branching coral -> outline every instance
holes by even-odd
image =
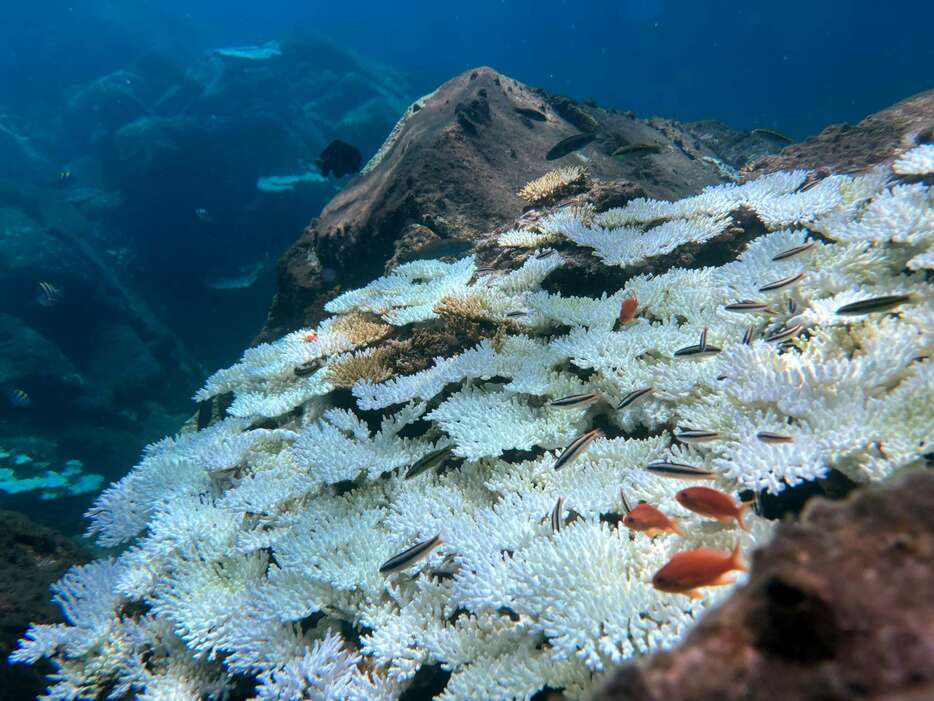
[[[533,205],[539,205],[556,199],[579,190],[585,185],[588,178],[588,171],[582,166],[568,166],[550,171],[544,175],[526,184],[519,192],[518,195]]]
[[[56,667],[49,699],[136,694],[139,698],[222,699],[238,678],[256,679],[255,699],[394,699],[404,693],[421,667],[435,664],[451,673],[440,699],[528,699],[546,686],[581,699],[620,661],[674,643],[721,590],[701,602],[654,589],[651,576],[674,554],[693,547],[749,548],[769,536],[770,524],[753,515],[744,533],[685,511],[673,496],[685,483],[645,468],[660,461],[710,472],[721,490],[756,489],[774,493],[837,469],[859,483],[883,479],[930,454],[934,407],[934,291],[921,268],[930,269],[934,236],[932,192],[924,183],[887,183],[888,173],[829,177],[803,190],[807,175],[796,171],[714,188],[677,202],[639,200],[598,215],[581,209],[553,212],[538,225],[543,237],[561,237],[592,250],[606,265],[629,266],[717,236],[738,206],[755,213],[768,230],[725,265],[631,277],[622,289],[587,298],[543,291],[542,282],[566,261],[546,248],[503,276],[477,275],[473,261],[417,261],[327,304],[334,318],[246,352],[240,363],[211,377],[198,398],[233,392],[232,416],[198,433],[183,434],[150,446],[133,472],[103,493],[91,512],[91,529],[103,546],[130,544],[118,558],[75,569],[56,586],[67,623],[32,627],[13,659],[31,663],[48,656]],[[455,318],[488,323],[502,332],[412,373],[388,376],[387,333],[427,334]],[[623,531],[620,492],[679,518],[686,536],[650,536]],[[418,543],[431,543],[419,560],[403,558],[396,574],[381,574],[383,564]],[[710,442],[682,444],[671,433],[703,430]],[[635,318],[619,324],[620,305],[633,296],[639,301]],[[564,447],[578,444],[573,460],[555,469]],[[277,428],[253,428],[256,417],[273,418]],[[424,457],[430,469],[407,472]],[[616,407],[634,392],[643,400]]]

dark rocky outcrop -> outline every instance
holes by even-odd
[[[862,489],[845,502],[811,501],[798,524],[781,525],[773,542],[754,554],[750,579],[724,605],[706,615],[678,648],[649,657],[643,663],[624,666],[595,701],[851,701],[920,701],[934,698],[934,539],[934,473],[925,471],[910,476],[895,487]]]
[[[8,664],[7,658],[30,623],[52,623],[62,621],[60,609],[50,601],[49,586],[60,578],[70,566],[88,561],[91,557],[76,544],[50,529],[32,521],[22,514],[10,511],[0,511],[0,552],[4,553],[0,561],[0,661],[0,695],[5,699],[35,698],[45,687],[43,668]]]
[[[764,157],[750,164],[743,172],[746,177],[751,178],[780,170],[804,169],[836,173],[861,170],[893,159],[901,153],[915,145],[934,142],[934,90],[929,90],[906,99],[863,120],[856,125],[843,123],[830,125],[819,134],[801,143],[788,146],[778,154]]]
[[[581,105],[528,87],[489,68],[478,68],[457,76],[410,107],[373,163],[339,193],[278,263],[279,286],[262,339],[272,339],[302,324],[315,322],[322,314],[322,304],[338,288],[362,284],[385,271],[386,262],[402,253],[394,244],[415,227],[439,238],[474,239],[514,220],[526,206],[517,193],[526,183],[555,168],[571,165],[586,165],[594,180],[611,182],[613,194],[600,203],[611,207],[637,195],[675,199],[726,179],[714,159],[736,169],[773,148],[764,140],[711,121],[687,125],[659,118],[643,120],[632,115]],[[555,160],[545,160],[546,153],[561,140],[583,130],[596,136],[589,145]],[[620,146],[652,143],[659,152],[612,157]]]

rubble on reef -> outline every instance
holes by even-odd
[[[929,471],[910,475],[893,486],[861,490],[843,503],[816,499],[809,504],[798,523],[780,525],[772,542],[754,554],[749,581],[721,606],[704,617],[679,646],[622,668],[593,701],[732,701],[815,700],[920,701],[934,697],[934,597],[929,595],[934,576],[934,474]]]

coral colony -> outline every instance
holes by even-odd
[[[56,667],[48,699],[133,695],[146,699],[222,698],[243,677],[256,679],[255,699],[397,699],[422,666],[435,665],[451,673],[440,699],[527,699],[546,685],[582,699],[622,660],[674,644],[709,604],[725,594],[740,556],[768,538],[772,527],[733,498],[743,489],[774,493],[837,469],[856,482],[879,481],[922,460],[934,420],[934,295],[924,275],[934,267],[934,191],[914,176],[931,172],[929,146],[885,170],[808,182],[806,172],[779,172],[745,184],[720,185],[675,203],[640,199],[610,211],[558,210],[531,231],[507,231],[499,245],[529,248],[521,267],[499,276],[478,272],[472,256],[452,263],[420,259],[328,303],[329,320],[247,351],[240,363],[209,378],[198,400],[233,393],[227,417],[206,428],[151,444],[136,469],[104,492],[90,512],[91,530],[102,546],[128,545],[119,556],[72,569],[55,588],[68,624],[33,626],[13,658],[23,663],[49,658]],[[723,265],[632,276],[622,290],[594,298],[563,296],[540,288],[546,277],[565,264],[553,243],[583,246],[608,266],[633,266],[724,234],[740,207],[755,214],[769,229]],[[395,375],[380,342],[393,331],[435,323],[443,313],[499,323],[500,334],[415,373]],[[338,388],[350,388],[352,400],[332,405]]]

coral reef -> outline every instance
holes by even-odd
[[[918,594],[929,589],[934,576],[934,474],[914,474],[893,487],[863,491],[844,503],[817,501],[809,504],[799,524],[780,526],[772,543],[755,554],[748,584],[719,609],[707,615],[678,648],[623,667],[594,701],[771,701],[775,699],[866,699],[876,701],[917,701],[934,697],[934,599]]]
[[[583,699],[628,659],[676,644],[701,613],[730,589],[715,589],[699,600],[655,589],[652,575],[677,553],[699,547],[750,549],[770,539],[772,523],[750,514],[745,532],[686,511],[674,496],[697,473],[725,492],[771,493],[841,472],[858,484],[880,481],[924,462],[934,421],[934,296],[926,275],[934,265],[934,191],[925,183],[879,168],[863,175],[832,175],[814,183],[804,171],[778,172],[747,183],[712,185],[699,194],[673,201],[640,198],[599,213],[587,205],[558,209],[533,223],[542,234],[509,270],[480,270],[476,259],[411,261],[358,289],[345,290],[325,304],[330,318],[247,351],[239,363],[210,377],[196,399],[232,395],[228,416],[205,428],[153,443],[134,470],[104,492],[90,512],[91,530],[102,546],[128,545],[120,555],[71,570],[55,587],[68,624],[33,626],[12,658],[23,663],[49,658],[56,667],[50,698],[103,694],[182,699],[219,698],[255,679],[251,698],[398,699],[422,670],[437,666],[449,673],[439,699],[527,699],[546,687]],[[444,333],[452,318],[484,340],[403,370],[399,347],[418,333]],[[558,244],[618,275],[623,285],[579,296],[550,285],[568,263]],[[685,536],[630,533],[620,524],[627,508],[619,490],[679,518]],[[692,248],[716,252],[717,263],[648,274],[640,268]],[[718,248],[717,239],[736,226],[754,231],[733,249]],[[485,111],[468,104],[460,114],[482,130]],[[702,444],[687,439],[693,431],[714,437]]]

